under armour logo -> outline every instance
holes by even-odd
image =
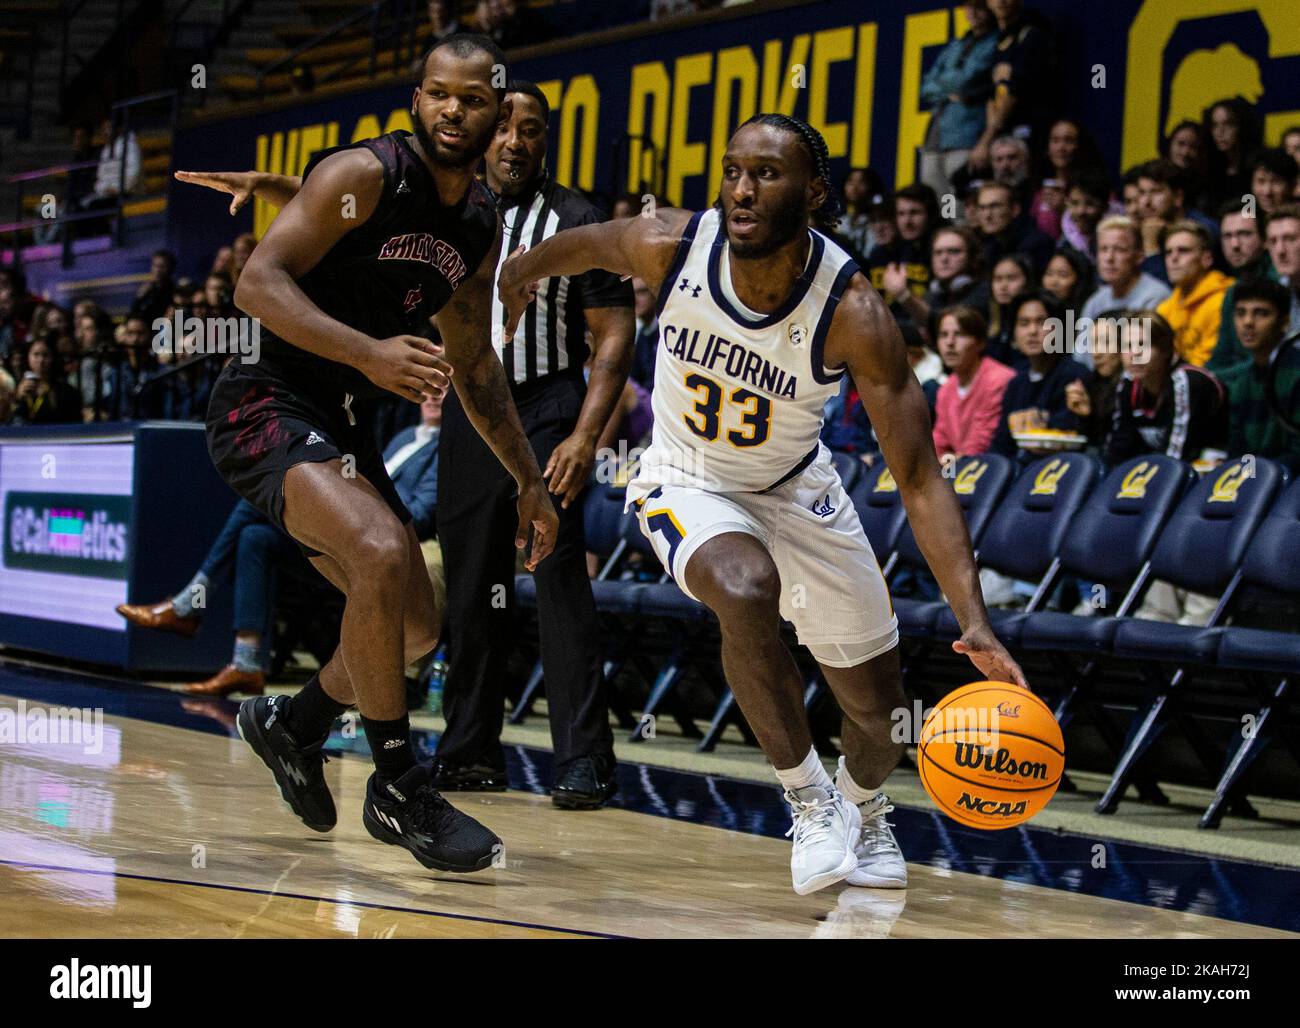
[[[300,786],[307,786],[307,779],[300,769],[293,764],[285,757],[281,757],[280,760],[286,776]]]
[[[404,300],[404,308],[405,312],[409,313],[417,309],[422,301],[422,285],[409,290]]]
[[[399,195],[410,194],[412,191],[404,178],[399,181],[399,185],[395,191],[395,195]]]
[[[687,278],[683,278],[679,286],[679,291],[686,292],[684,291],[691,290],[692,299],[698,297],[702,287],[698,285],[692,287]]]
[[[814,503],[810,509],[811,512],[822,518],[828,517],[835,513],[836,509],[830,502],[829,492],[825,497]]]

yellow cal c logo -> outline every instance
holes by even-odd
[[[1057,457],[1039,471],[1035,478],[1030,495],[1055,495],[1060,481],[1069,470],[1069,465]]]
[[[960,495],[970,495],[974,492],[978,481],[988,468],[987,462],[977,461],[967,465],[957,476],[953,486],[954,492]]]
[[[1145,497],[1147,486],[1159,471],[1159,466],[1143,461],[1129,471],[1123,480],[1117,498],[1123,498],[1140,499]]]
[[[1231,466],[1219,476],[1214,485],[1208,502],[1221,502],[1234,503],[1238,498],[1238,492],[1246,480],[1251,477],[1251,469],[1245,462],[1238,462]]]

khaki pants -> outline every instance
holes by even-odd
[[[956,191],[951,180],[952,175],[968,162],[970,149],[943,151],[936,151],[921,149],[920,154],[919,178],[921,182],[934,189],[942,206],[946,194],[956,196]],[[960,216],[959,207],[955,213]]]

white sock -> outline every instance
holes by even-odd
[[[833,788],[833,784],[820,760],[814,746],[798,766],[788,769],[774,769],[777,777],[786,790],[796,790],[811,786],[818,786],[828,790]]]
[[[879,794],[879,789],[868,789],[859,785],[854,781],[847,768],[844,757],[840,757],[839,764],[835,780],[835,784],[838,790],[850,803],[859,806],[872,800]]]

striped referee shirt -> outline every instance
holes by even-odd
[[[494,342],[508,378],[517,385],[530,382],[552,373],[582,367],[590,353],[585,340],[586,324],[583,310],[602,307],[633,307],[632,284],[620,281],[619,276],[597,268],[579,275],[550,278],[540,281],[534,302],[528,306],[512,338]],[[499,278],[502,263],[522,242],[529,250],[563,229],[604,221],[599,211],[579,193],[556,183],[549,174],[541,173],[534,187],[514,199],[501,199],[503,241],[497,272]],[[494,324],[504,327],[507,314],[497,295],[493,299]]]

